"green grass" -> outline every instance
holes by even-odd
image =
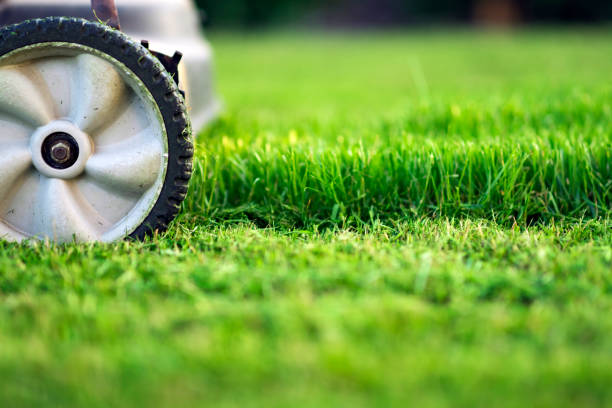
[[[505,33],[471,31],[343,34],[301,33],[213,34],[219,88],[227,107],[222,117],[199,135],[194,180],[182,214],[169,232],[144,243],[52,246],[0,244],[0,406],[14,407],[335,406],[609,406],[612,402],[612,158],[612,31],[548,31]]]

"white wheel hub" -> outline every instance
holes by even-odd
[[[30,139],[30,149],[34,167],[43,175],[50,178],[56,178],[68,180],[78,177],[85,171],[86,164],[92,153],[92,142],[88,136],[72,123],[65,120],[57,120],[36,130]]]
[[[94,49],[69,43],[43,43],[12,52],[0,59],[0,238],[16,241],[27,239],[50,239],[57,242],[84,241],[114,241],[132,233],[143,223],[158,199],[163,186],[167,167],[168,151],[165,126],[158,107],[145,85],[123,64]]]

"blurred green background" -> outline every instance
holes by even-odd
[[[612,1],[605,0],[436,0],[287,0],[197,0],[198,5],[205,11],[205,22],[210,27],[261,27],[269,25],[277,25],[298,24],[307,25],[359,27],[368,26],[403,26],[409,24],[438,24],[449,23],[454,24],[479,23],[501,25],[524,23],[576,23],[580,24],[609,22],[612,18]]]
[[[219,118],[198,134],[193,180],[180,216],[168,232],[143,243],[131,241],[105,245],[0,244],[0,408],[134,408],[216,407],[237,408],[415,407],[422,408],[612,407],[612,53],[612,27],[590,28],[610,22],[612,1],[418,0],[198,0],[207,17],[207,37],[214,51],[215,85],[224,108]],[[481,25],[520,26],[515,30],[470,29]]]

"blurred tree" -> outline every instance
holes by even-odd
[[[612,20],[612,0],[196,0],[199,6],[205,11],[209,25],[219,27],[224,26],[253,27],[278,24],[304,23],[326,25],[398,25],[410,23],[432,23],[481,21],[491,16],[493,24],[498,17],[500,22],[504,23],[503,14],[514,22],[520,18],[532,22],[600,22]],[[492,6],[487,3],[497,3]]]
[[[320,5],[324,1],[318,0],[204,0],[196,0],[197,5],[205,11],[207,23],[216,26],[224,25],[249,27],[258,26],[274,23],[280,23],[289,19],[294,20],[304,13]]]
[[[508,26],[518,23],[522,18],[521,8],[519,2],[514,0],[477,0],[473,9],[473,21],[479,24],[499,26]]]
[[[577,22],[582,23],[603,22],[612,20],[612,0],[522,0],[521,5],[527,19],[534,21],[557,22]]]

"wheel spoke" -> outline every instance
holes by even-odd
[[[130,135],[136,135],[150,128],[151,122],[145,106],[139,98],[134,97],[126,104],[126,108],[122,110],[116,119],[111,122],[108,126],[100,130],[96,135],[92,135],[94,139],[95,143],[98,148],[104,148],[109,145],[113,145],[125,141]]]
[[[33,131],[32,127],[29,126],[17,121],[9,116],[0,114],[0,145],[7,143],[11,144],[20,142],[26,144],[30,137]]]
[[[78,68],[72,87],[71,103],[72,107],[71,118],[83,131],[92,135],[95,131],[113,121],[120,110],[125,103],[128,93],[123,80],[114,67],[109,63],[98,57],[87,54],[83,54],[76,57]]]
[[[20,202],[15,203],[21,189],[28,181],[29,177],[33,172],[31,164],[31,157],[29,148],[24,144],[5,144],[0,147],[2,154],[0,157],[0,209],[1,213],[0,230],[0,238],[10,239],[20,241],[26,239],[26,236],[15,230],[5,223],[15,221],[17,209],[21,210],[32,202],[31,197],[28,202]],[[21,221],[30,219],[29,214],[26,214]]]
[[[86,166],[86,177],[113,190],[133,195],[142,193],[151,187],[158,178],[162,161],[162,149],[159,141],[155,140],[147,130],[123,142],[101,148],[90,158]]]
[[[75,75],[77,60],[75,57],[58,57],[54,58],[45,58],[37,60],[32,66],[46,85],[48,95],[53,104],[54,118],[65,118],[70,115],[71,99],[71,83]]]
[[[2,153],[0,156],[0,202],[5,203],[19,178],[31,167],[31,154],[29,148],[26,144],[5,144],[0,146]]]
[[[48,106],[48,95],[40,89],[46,85],[41,83],[40,78],[36,78],[27,67],[20,68],[13,66],[9,67],[0,68],[0,113],[17,119],[20,121],[33,127],[39,127],[44,125],[53,119],[52,113]]]
[[[12,188],[2,201],[2,217],[6,225],[23,232],[32,237],[35,226],[34,217],[36,215],[41,176],[32,166],[21,177],[17,178]]]
[[[35,216],[37,234],[37,238],[50,238],[57,242],[88,241],[99,240],[101,236],[100,229],[106,223],[101,218],[81,196],[71,183],[64,180],[41,177],[40,189],[38,195],[38,203]]]
[[[84,198],[90,203],[97,213],[105,219],[109,224],[113,225],[119,222],[126,217],[138,201],[139,197],[132,195],[125,194],[114,191],[104,185],[93,182],[87,177],[80,177],[75,183]]]

